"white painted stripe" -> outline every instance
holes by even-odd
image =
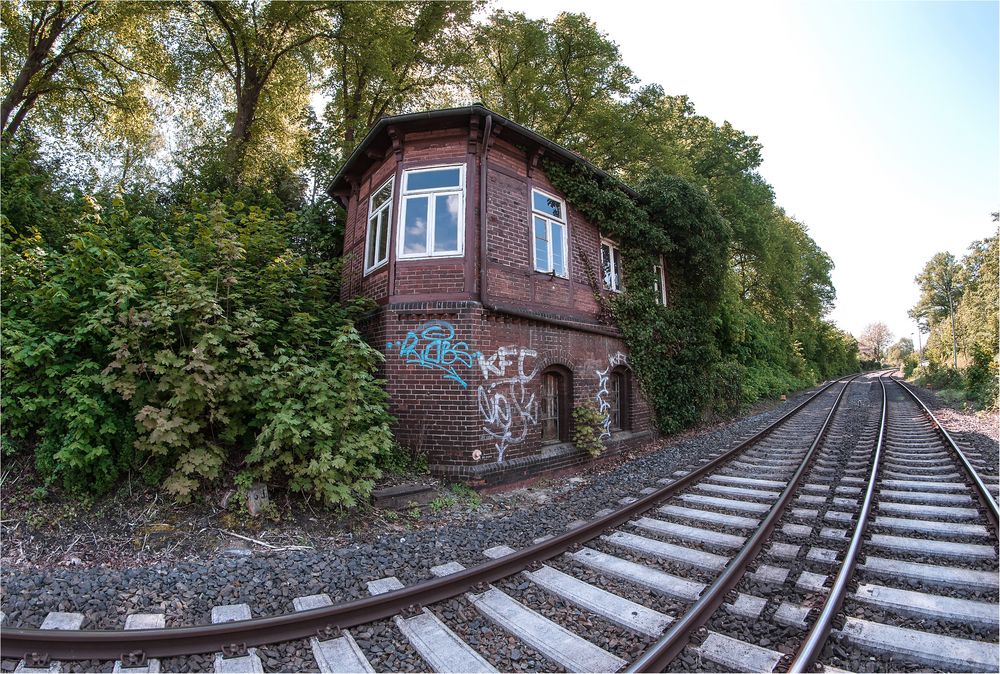
[[[671,617],[594,586],[544,564],[537,572],[523,572],[534,583],[569,602],[601,616],[610,622],[635,632],[657,638],[672,621]]]
[[[612,543],[649,556],[676,562],[697,568],[715,571],[722,570],[729,561],[727,557],[623,532],[615,532],[601,538]]]
[[[578,552],[570,553],[570,557],[576,561],[609,576],[616,577],[668,596],[688,600],[695,600],[705,588],[704,584],[690,581],[656,569],[585,547]]]
[[[874,546],[895,551],[907,552],[925,555],[929,553],[939,556],[960,559],[996,559],[997,555],[995,548],[991,545],[987,545],[920,539],[890,535],[872,534],[870,544]]]
[[[738,672],[772,672],[782,657],[781,653],[736,639],[714,632],[709,632],[708,636],[702,644],[694,649],[698,653],[705,659],[722,665]]]
[[[652,532],[671,536],[679,539],[705,543],[724,548],[736,548],[742,546],[745,541],[745,537],[722,533],[711,530],[650,518],[642,517],[629,523],[636,527]]]
[[[492,588],[479,595],[469,594],[468,598],[481,613],[499,626],[536,650],[541,654],[571,672],[616,672],[625,665],[626,661],[591,643],[521,604],[496,588]]]
[[[479,672],[497,672],[494,667],[427,609],[424,609],[422,613],[411,618],[404,619],[398,616],[394,618],[395,624],[421,657],[431,666],[432,671],[444,673]]]
[[[972,623],[989,627],[994,627],[1000,624],[998,617],[1000,604],[983,602],[950,597],[871,584],[866,584],[859,586],[855,596],[859,600],[898,613],[928,618]]]
[[[842,634],[851,643],[881,653],[890,655],[948,671],[972,671],[993,672],[1000,671],[1000,649],[996,643],[974,641],[933,633],[897,627],[854,618],[847,618]]]

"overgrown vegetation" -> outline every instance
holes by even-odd
[[[601,437],[602,425],[604,421],[604,416],[593,403],[589,402],[575,406],[572,413],[573,420],[572,443],[576,448],[585,451],[593,457],[599,456],[604,449],[604,444]]]
[[[2,116],[3,452],[33,456],[48,484],[91,493],[110,490],[128,473],[137,474],[182,500],[224,480],[277,484],[332,504],[349,504],[366,493],[380,470],[421,470],[427,462],[392,444],[384,394],[373,374],[379,356],[360,340],[351,322],[359,307],[341,305],[338,294],[343,212],[324,191],[333,173],[380,116],[478,101],[548,136],[640,189],[640,202],[591,176],[549,170],[573,203],[623,246],[627,290],[606,307],[630,343],[630,359],[667,432],[691,424],[712,411],[735,412],[751,402],[857,367],[854,341],[822,318],[833,300],[829,257],[775,204],[772,190],[757,172],[763,151],[755,136],[697,114],[690,99],[637,79],[612,41],[585,15],[567,12],[547,21],[496,10],[476,21],[479,2],[116,2],[15,0],[3,4]],[[652,262],[662,252],[669,270],[670,305],[661,308],[652,292]]]
[[[926,337],[923,349],[923,365],[916,367],[916,355],[903,354],[904,358],[893,361],[903,364],[907,376],[914,375],[919,384],[941,390],[945,397],[954,402],[967,402],[977,408],[997,409],[1000,384],[1000,339],[998,335],[998,307],[1000,300],[1000,233],[989,238],[974,242],[963,260],[958,260],[949,253],[939,253],[929,260],[915,280],[921,292],[920,300],[910,313]]]
[[[349,505],[368,492],[379,473],[378,461],[392,446],[385,394],[373,374],[381,355],[363,342],[351,324],[351,315],[364,307],[338,304],[339,261],[311,260],[295,245],[301,218],[277,205],[248,204],[232,194],[203,194],[165,206],[148,199],[65,197],[50,190],[30,191],[32,162],[6,161],[2,201],[20,205],[4,211],[2,268],[4,452],[34,451],[40,473],[74,491],[106,492],[126,471],[136,471],[180,500],[187,500],[230,468],[245,481],[262,480],[283,485],[332,505]]]
[[[632,199],[616,184],[606,184],[584,169],[566,169],[552,162],[546,165],[547,174],[569,201],[622,246],[626,290],[608,302],[598,293],[598,301],[609,303],[608,311],[629,346],[629,362],[639,378],[643,394],[653,407],[660,430],[671,433],[695,423],[712,411],[732,415],[758,399],[816,383],[818,379],[857,369],[857,347],[852,338],[821,318],[833,297],[828,274],[832,264],[798,224],[780,214],[772,226],[787,229],[790,244],[784,256],[772,261],[773,267],[754,270],[768,284],[790,283],[784,305],[757,306],[739,291],[738,270],[732,263],[732,251],[739,246],[738,233],[720,213],[707,193],[686,180],[654,169],[640,184],[638,201]],[[664,307],[657,296],[654,268],[662,257],[669,272],[669,302]],[[790,267],[794,275],[784,277]]]

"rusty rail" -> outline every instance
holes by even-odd
[[[35,660],[116,660],[129,661],[224,651],[239,652],[246,648],[317,636],[326,640],[336,635],[339,630],[387,618],[412,607],[424,606],[452,598],[478,586],[516,574],[533,563],[549,559],[594,538],[606,529],[619,526],[714,470],[769,434],[841,380],[847,383],[859,374],[847,379],[831,381],[771,424],[723,454],[695,469],[690,473],[612,513],[548,540],[442,578],[432,579],[380,595],[310,610],[243,621],[189,627],[125,631],[91,630],[68,631],[15,628],[5,628],[0,643],[0,656],[12,658],[31,657]]]
[[[907,384],[895,378],[890,376],[891,380],[902,388],[916,402],[945,440],[947,444],[954,453],[965,470],[970,481],[971,481],[993,527],[994,531],[998,531],[998,521],[1000,521],[1000,512],[996,501],[974,467],[952,437],[927,406],[911,389]]]
[[[881,387],[882,397],[882,408],[879,432],[872,461],[872,467],[854,533],[844,557],[841,567],[818,617],[799,649],[787,671],[796,673],[809,671],[824,645],[847,592],[861,547],[874,497],[887,426],[887,397],[884,380],[885,375],[881,375],[878,380]]]
[[[728,592],[739,582],[778,522],[811,463],[831,421],[850,383],[860,374],[846,380],[846,381],[797,470],[761,524],[739,552],[727,565],[721,574],[671,627],[668,631],[627,668],[626,672],[661,672],[685,647],[696,630],[701,627],[723,602]]]

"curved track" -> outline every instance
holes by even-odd
[[[4,629],[3,656],[25,658],[28,665],[47,666],[57,659],[118,660],[120,664],[150,667],[158,657],[217,652],[216,671],[263,671],[254,647],[308,636],[320,671],[365,670],[369,662],[348,628],[388,618],[433,671],[491,671],[493,665],[476,651],[464,625],[450,621],[438,603],[455,600],[530,649],[556,669],[580,671],[727,669],[770,671],[787,667],[828,595],[831,578],[816,567],[834,571],[852,537],[847,531],[866,510],[862,493],[879,472],[870,470],[871,457],[886,444],[887,466],[922,466],[894,445],[911,441],[932,445],[925,433],[901,422],[886,433],[870,410],[873,382],[833,382],[752,438],[689,471],[681,471],[589,522],[523,550],[497,548],[484,552],[494,559],[468,570],[454,563],[434,568],[435,579],[404,588],[393,577],[369,582],[372,598],[332,606],[324,595],[295,599],[296,613],[248,621],[249,607],[221,607],[212,613],[215,624],[195,627],[116,632]],[[553,602],[606,625],[645,653],[629,666],[624,649],[591,643],[560,624]],[[900,510],[882,513],[882,502],[871,523],[878,531],[898,525]],[[848,617],[835,633],[839,644],[850,641],[856,618]],[[808,667],[827,639],[821,628],[809,658],[796,660],[796,667]],[[867,582],[830,610],[864,601],[858,590],[872,594]],[[860,574],[874,573],[871,557],[857,568]],[[905,393],[890,394],[890,410]],[[924,503],[897,499],[904,506]],[[824,663],[837,658],[822,652]]]

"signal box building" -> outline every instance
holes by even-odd
[[[589,454],[572,446],[574,407],[590,401],[602,412],[606,455],[655,436],[651,413],[629,368],[627,349],[617,329],[602,318],[595,292],[611,294],[624,288],[619,247],[583,217],[546,178],[542,159],[566,163],[585,163],[580,156],[479,105],[383,118],[359,145],[334,180],[330,190],[347,210],[342,298],[364,295],[373,299],[379,308],[357,326],[369,342],[385,354],[384,374],[398,442],[412,450],[425,453],[433,474],[482,486],[510,482],[591,460]],[[667,280],[662,265],[658,268],[659,295],[667,302]]]

